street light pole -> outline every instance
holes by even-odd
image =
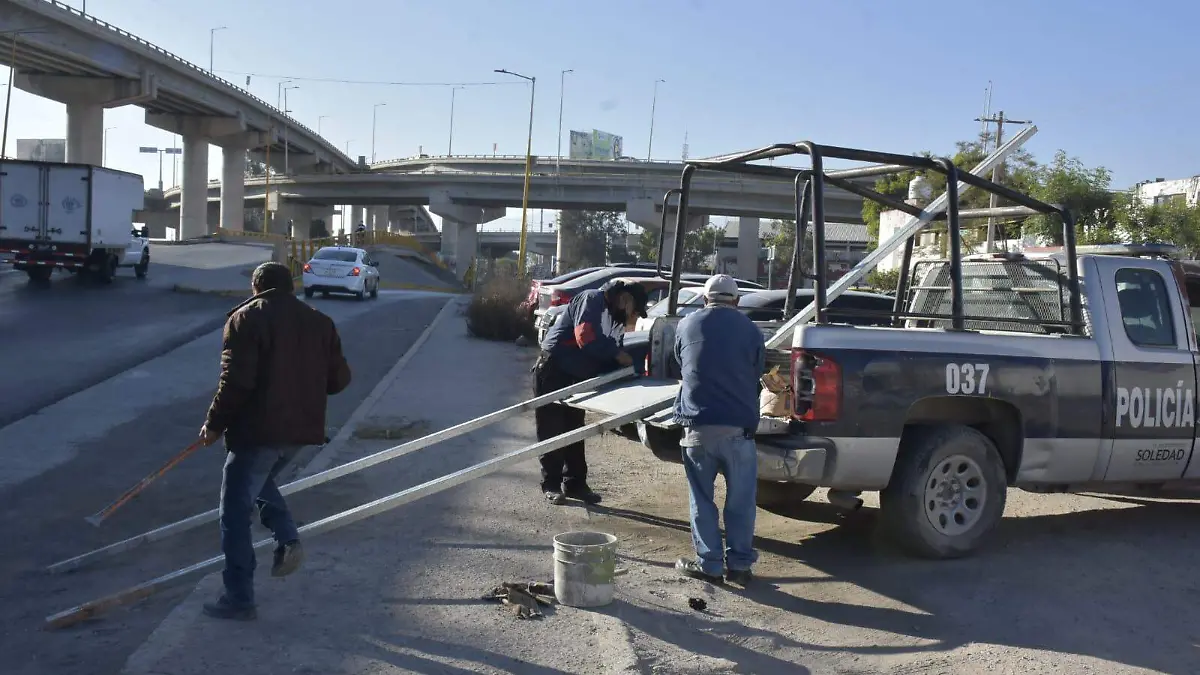
[[[214,65],[214,49],[215,33],[218,31],[227,29],[227,26],[221,26],[210,29],[210,62],[209,73],[212,74]]]
[[[322,124],[323,119],[329,118],[331,116],[325,115],[323,116],[319,116],[318,120],[317,129],[318,136],[322,135],[321,134],[321,130]]]
[[[284,129],[284,144],[285,166],[285,175],[290,175],[289,148],[288,138],[290,125],[285,122]],[[294,89],[298,89],[300,85],[293,85],[282,88],[283,100],[283,112],[286,117],[291,112],[288,108],[287,99],[287,91]]]
[[[102,136],[102,161],[101,165],[103,166],[106,164],[107,142],[107,132],[118,127],[108,127],[104,128]]]
[[[654,84],[654,91],[652,101],[652,105],[650,125],[649,140],[648,146],[647,161],[651,160],[655,114],[658,83],[665,83],[665,80],[657,79]]]
[[[377,111],[378,107],[386,106],[386,103],[378,103],[373,106],[372,119],[372,129],[371,152],[371,163],[374,164],[376,160],[375,144],[376,140]]]
[[[564,101],[565,74],[569,73],[573,73],[573,69],[567,69],[560,72],[560,102],[558,124],[557,152],[556,157],[556,176],[560,171],[560,166],[562,139],[563,101]]]
[[[523,191],[521,227],[519,241],[518,264],[518,273],[524,277],[525,272],[528,206],[532,165],[532,134],[536,81],[536,77],[527,76],[503,69],[497,69],[493,72],[513,75],[531,82],[530,114],[527,141],[526,166]]]
[[[454,126],[455,102],[455,94],[457,90],[466,88],[464,87],[452,87],[452,93],[449,124],[450,124],[448,149],[447,156],[452,156],[452,149]]]

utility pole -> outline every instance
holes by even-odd
[[[1010,119],[1005,117],[1003,110],[994,115],[974,119],[985,124],[996,123],[995,147],[999,148],[1002,143],[1003,135],[1003,128],[1005,124],[1031,124],[1031,121]],[[989,216],[988,221],[985,253],[990,253],[994,251],[994,245],[996,226],[996,220],[995,216]],[[1004,176],[1004,162],[1001,162],[992,170],[991,182],[999,184]],[[989,199],[989,208],[995,209],[998,205],[998,195],[992,193]]]

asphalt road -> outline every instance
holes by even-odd
[[[7,468],[0,480],[0,537],[6,548],[0,563],[0,660],[7,675],[116,673],[179,599],[181,591],[169,592],[99,622],[64,631],[42,631],[45,615],[124,588],[212,555],[218,546],[215,524],[72,574],[52,576],[42,571],[46,565],[215,506],[223,453],[218,446],[189,458],[97,529],[83,520],[193,440],[214,389],[220,332],[210,331],[201,337],[0,430],[0,462]],[[332,435],[415,340],[442,307],[445,296],[387,291],[371,302],[333,299],[311,301],[336,320],[355,379],[346,391],[330,399],[327,420]],[[107,289],[62,289],[65,298],[84,298],[90,293],[115,291],[129,295],[118,307],[129,308],[156,296],[152,293],[118,287]],[[5,302],[18,305],[34,291],[5,289]],[[229,305],[229,299],[208,299],[219,308]],[[184,294],[167,294],[176,304],[185,301]],[[199,310],[176,314],[177,323]],[[5,367],[19,367],[20,361],[9,360]],[[35,344],[30,334],[22,333],[27,344]]]
[[[173,293],[165,280],[136,281],[131,271],[122,269],[111,286],[77,282],[76,278],[57,273],[48,285],[31,284],[24,273],[13,272],[6,266],[0,268],[0,335],[4,348],[0,352],[0,428],[10,423],[177,346],[222,324],[225,314],[236,300],[209,295]]]

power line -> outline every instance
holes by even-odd
[[[524,85],[524,82],[496,81],[474,82],[409,82],[387,81],[375,81],[312,77],[241,72],[237,71],[217,69],[215,72],[248,77],[257,77],[271,79],[329,83],[344,84],[391,86],[407,86],[420,87],[424,86],[439,87],[466,86],[491,86]]]

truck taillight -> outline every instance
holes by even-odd
[[[839,416],[842,396],[840,367],[832,358],[800,349],[793,349],[791,357],[793,391],[796,398],[796,417],[802,421],[821,422],[835,421]]]
[[[361,268],[356,266],[350,271],[349,275],[351,276],[355,276],[355,277],[359,276],[361,272]]]
[[[553,290],[550,297],[550,306],[553,307],[568,304],[570,301],[570,295],[560,290]]]

